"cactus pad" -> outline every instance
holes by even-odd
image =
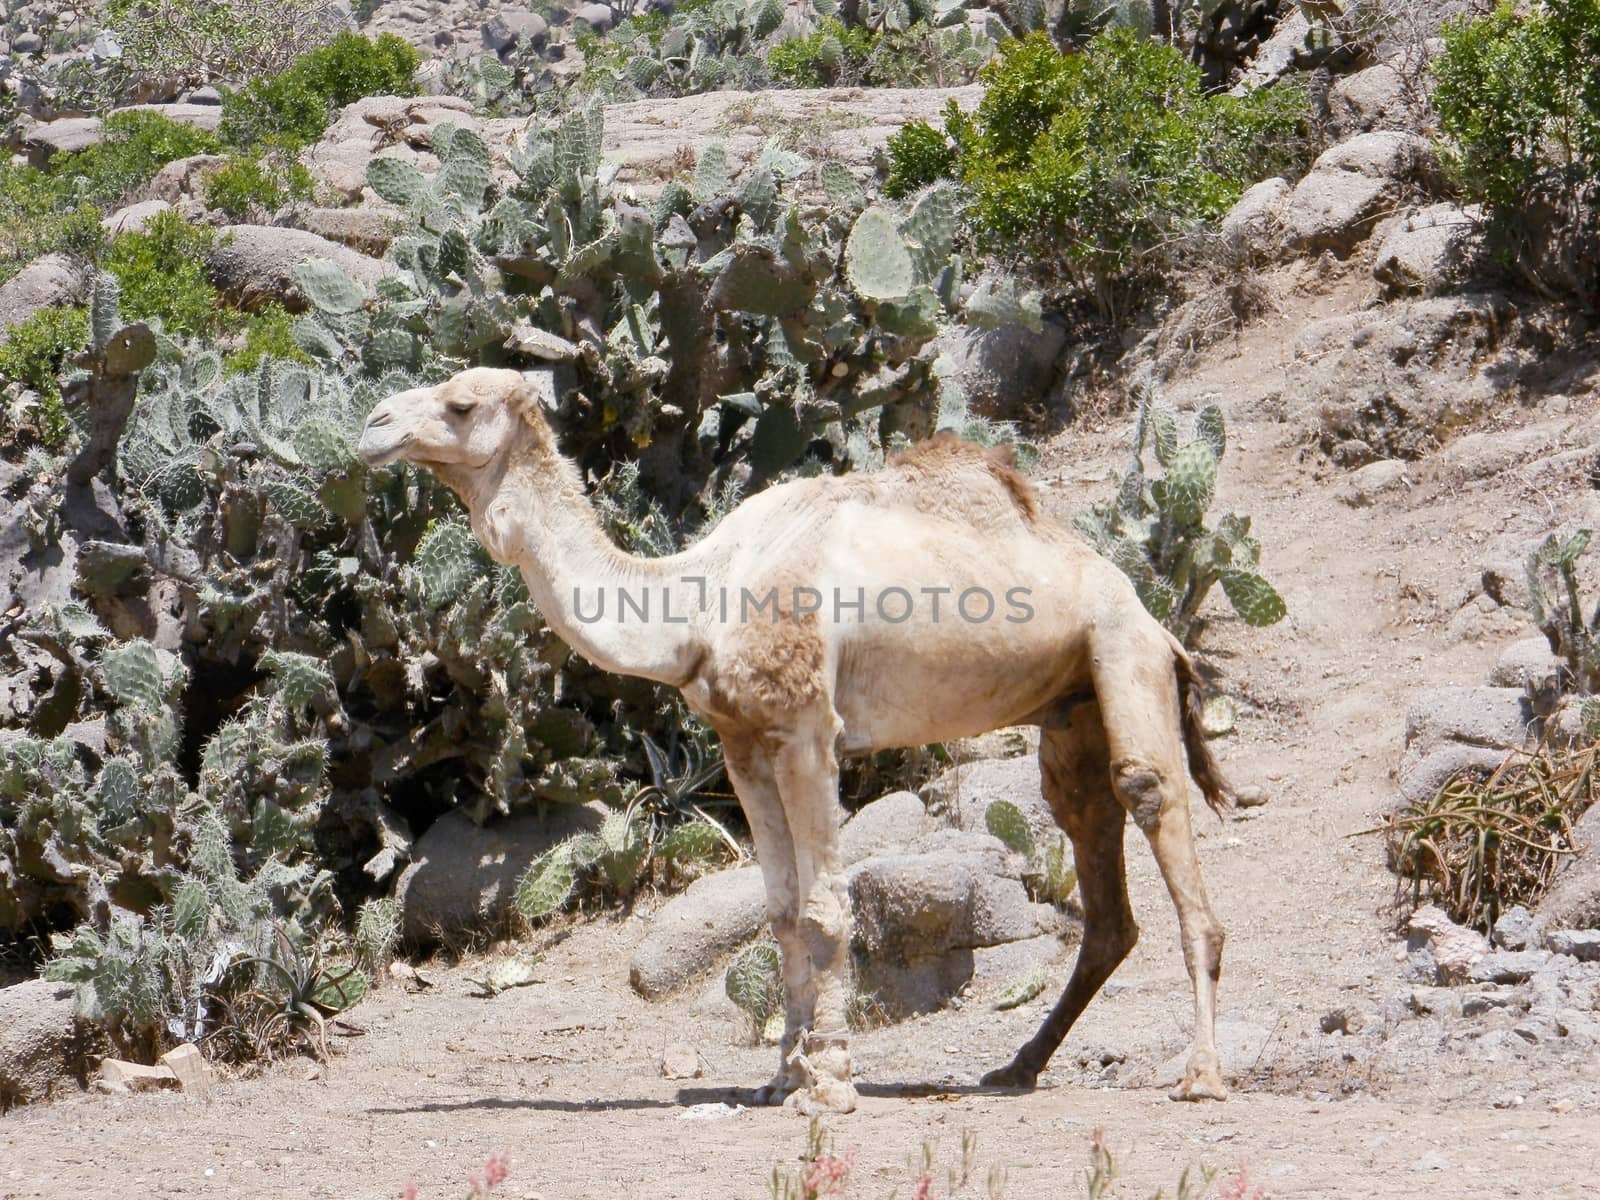
[[[999,800],[991,804],[985,814],[985,824],[988,832],[1015,853],[1031,859],[1036,853],[1035,841],[1026,818],[1018,806],[1009,801]]]
[[[911,253],[889,215],[882,208],[872,207],[863,212],[853,227],[846,245],[845,258],[845,273],[852,287],[865,299],[878,301],[903,299],[910,294],[915,283],[915,269]]]
[[[1282,620],[1286,613],[1286,606],[1281,596],[1263,576],[1253,571],[1237,569],[1223,571],[1220,578],[1224,592],[1241,618],[1251,626],[1268,626]]]

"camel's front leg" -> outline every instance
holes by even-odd
[[[767,754],[758,747],[724,737],[724,752],[728,775],[748,820],[766,887],[768,918],[779,946],[784,988],[785,1022],[778,1069],[773,1079],[755,1092],[757,1104],[780,1104],[808,1082],[799,1063],[790,1061],[801,1031],[812,1026],[815,998],[810,953],[800,932],[798,880],[794,844]]]
[[[774,737],[773,769],[793,841],[798,880],[800,934],[808,951],[814,986],[813,1021],[795,1059],[806,1072],[808,1088],[790,1101],[805,1112],[851,1112],[858,1100],[852,1083],[847,1024],[850,978],[848,955],[851,938],[851,914],[846,879],[839,860],[838,764],[834,749],[836,719],[818,727]]]

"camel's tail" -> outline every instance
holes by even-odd
[[[1200,788],[1207,803],[1220,819],[1234,804],[1233,797],[1207,741],[1203,726],[1202,713],[1204,686],[1187,652],[1173,639],[1175,668],[1177,675],[1180,715],[1191,775]]]

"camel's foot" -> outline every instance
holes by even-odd
[[[846,1114],[854,1111],[857,1106],[857,1092],[850,1080],[825,1077],[819,1077],[810,1087],[793,1092],[784,1103],[803,1115],[814,1116],[826,1113]]]
[[[1005,1067],[992,1070],[981,1077],[980,1084],[985,1087],[1031,1090],[1037,1086],[1038,1071],[1014,1061]]]
[[[1213,1054],[1197,1054],[1190,1060],[1183,1080],[1168,1094],[1171,1099],[1177,1101],[1197,1101],[1206,1100],[1225,1101],[1228,1097],[1228,1092],[1221,1079],[1219,1066]]]
[[[783,1105],[797,1089],[784,1076],[779,1076],[767,1084],[756,1089],[754,1095],[754,1106],[774,1107]]]

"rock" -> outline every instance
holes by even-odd
[[[1359,1010],[1346,1007],[1335,1009],[1324,1015],[1318,1024],[1324,1034],[1337,1033],[1347,1035],[1358,1035],[1364,1027],[1365,1021]]]
[[[1465,1017],[1479,1017],[1491,1012],[1517,1007],[1517,993],[1513,992],[1496,993],[1492,992],[1468,994],[1461,998],[1461,1015]]]
[[[80,267],[64,254],[48,254],[32,262],[0,286],[0,334],[44,308],[76,303],[82,298],[85,281]]]
[[[717,960],[756,935],[767,919],[766,891],[759,865],[717,872],[695,881],[686,891],[670,900],[651,919],[648,931],[636,949],[630,967],[630,984],[646,999],[656,1000],[674,991],[714,965]]]
[[[1047,318],[1038,334],[1017,323],[992,330],[959,325],[941,334],[936,341],[936,352],[948,355],[956,367],[958,378],[973,413],[990,420],[1017,420],[1027,407],[1041,403],[1054,383],[1056,361],[1066,341],[1065,328]]]
[[[202,196],[207,177],[226,164],[226,156],[201,154],[174,160],[162,167],[151,181],[150,189],[154,196],[175,205],[183,199]]]
[[[1545,944],[1552,953],[1570,956],[1586,963],[1600,962],[1600,928],[1579,930],[1556,930],[1546,935]]]
[[[536,13],[521,11],[509,11],[497,15],[482,25],[482,43],[485,48],[498,53],[508,49],[519,43],[541,46],[547,37],[549,26],[547,21]]]
[[[1486,431],[1467,434],[1447,447],[1441,459],[1442,474],[1454,482],[1487,479],[1528,462],[1550,447],[1553,432],[1547,427],[1534,426],[1526,429]]]
[[[1002,981],[1009,983],[1027,974],[1036,966],[1051,966],[1062,958],[1064,947],[1061,937],[1052,933],[986,947],[977,947],[972,950],[972,978],[977,981]],[[1048,1003],[1054,1001],[1048,982],[1044,995]],[[1065,977],[1057,982],[1057,986],[1065,986]]]
[[[1418,761],[1430,752],[1449,742],[1499,749],[1519,748],[1525,742],[1533,716],[1521,689],[1481,687],[1437,687],[1419,690],[1413,697],[1407,711],[1405,742],[1407,764]]]
[[[294,220],[301,228],[369,256],[381,257],[404,226],[403,218],[370,208],[314,208],[295,212]]]
[[[1489,953],[1488,941],[1475,931],[1456,925],[1439,907],[1428,905],[1415,911],[1408,921],[1408,946],[1413,952],[1424,950],[1430,952],[1437,968],[1438,982],[1445,983],[1467,978],[1472,965]]]
[[[208,1093],[213,1081],[211,1068],[197,1047],[189,1043],[184,1043],[163,1054],[159,1062],[168,1068],[177,1079],[181,1090],[190,1095],[203,1096]]]
[[[609,31],[615,22],[614,12],[609,5],[601,3],[587,3],[572,11],[573,21],[586,23],[597,35]]]
[[[147,1066],[113,1058],[104,1058],[101,1063],[96,1085],[100,1090],[115,1093],[140,1093],[164,1090],[179,1090],[180,1082],[174,1071],[166,1065]]]
[[[30,165],[42,170],[53,155],[77,153],[99,143],[103,137],[102,121],[93,117],[70,117],[47,122],[33,122],[26,125],[21,135],[23,152],[27,155]]]
[[[191,91],[186,98],[186,102],[191,105],[214,105],[219,106],[223,103],[221,93],[214,87],[208,85]]]
[[[190,103],[138,104],[118,111],[142,111],[155,113],[169,120],[208,132],[217,132],[222,119],[222,109],[219,103]]]
[[[400,875],[394,896],[401,912],[402,937],[412,945],[428,945],[464,934],[501,928],[509,918],[515,884],[531,862],[552,846],[577,834],[598,831],[607,811],[602,804],[552,806],[542,815],[519,813],[478,827],[461,811],[448,812],[417,839],[412,852],[413,861]]]
[[[339,266],[356,282],[369,290],[392,269],[389,265],[307,231],[269,226],[233,225],[223,229],[207,264],[211,280],[227,303],[250,312],[278,302],[292,312],[302,312],[308,307],[294,276],[293,267],[310,259],[330,259]]]
[[[1234,792],[1234,800],[1237,807],[1241,809],[1248,809],[1266,806],[1271,797],[1265,788],[1254,785],[1247,785],[1236,788]]]
[[[1408,804],[1421,804],[1434,798],[1443,786],[1457,775],[1468,772],[1479,778],[1486,777],[1504,761],[1506,754],[1504,750],[1447,742],[1431,752],[1407,762],[1401,771],[1399,792],[1401,800]]]
[[[1461,426],[1503,406],[1504,389],[1516,370],[1491,370],[1508,359],[1519,312],[1507,297],[1496,293],[1471,293],[1415,300],[1323,319],[1306,327],[1296,341],[1284,394],[1304,397],[1304,406],[1290,414],[1291,423],[1319,428],[1322,447],[1337,457],[1342,443],[1359,442],[1364,446],[1360,461],[1376,458],[1415,459],[1433,452]]]
[[[24,31],[16,35],[11,43],[11,50],[17,54],[33,54],[42,52],[44,45],[44,41],[41,35],[32,31]]]
[[[1520,951],[1495,951],[1484,954],[1471,964],[1467,972],[1467,978],[1477,983],[1500,983],[1504,984],[1525,982],[1551,958],[1550,952],[1542,950],[1524,950]]]
[[[1409,486],[1407,464],[1400,460],[1384,459],[1366,465],[1353,471],[1338,494],[1341,501],[1352,507],[1368,507],[1374,505],[1383,495],[1400,492]]]
[[[1496,947],[1513,951],[1520,951],[1529,948],[1535,940],[1535,923],[1532,915],[1524,906],[1516,905],[1502,913],[1494,925],[1491,940]]]
[[[663,1078],[675,1080],[699,1078],[703,1073],[698,1052],[693,1046],[686,1043],[675,1043],[664,1050],[658,1061],[659,1072]]]
[[[102,227],[110,238],[126,233],[143,231],[146,224],[158,214],[169,210],[173,207],[171,202],[157,198],[136,203],[120,209],[102,220]]]
[[[930,812],[941,814],[961,829],[979,833],[987,832],[987,811],[995,801],[1006,800],[1017,806],[1026,819],[1036,845],[1041,848],[1052,845],[1062,833],[1041,793],[1040,770],[1036,756],[983,760],[961,764],[942,773],[923,787]]]
[[[1518,688],[1531,686],[1538,690],[1563,671],[1564,665],[1551,650],[1545,637],[1523,639],[1513,644],[1504,651],[1489,675],[1489,683],[1495,687]]]
[[[1281,236],[1283,206],[1294,188],[1286,179],[1274,177],[1257,183],[1248,189],[1222,219],[1220,226],[1221,235],[1230,248],[1262,257],[1272,257],[1276,253]]]
[[[1431,180],[1438,170],[1430,143],[1414,134],[1387,131],[1363,134],[1324,152],[1286,200],[1282,209],[1286,246],[1297,253],[1316,253],[1327,250],[1345,258],[1371,231],[1379,219],[1417,183]]]
[[[1481,212],[1449,203],[1426,206],[1385,223],[1378,231],[1379,248],[1373,267],[1374,278],[1384,285],[1388,297],[1411,294],[1433,295],[1461,285],[1472,275],[1482,249]]]
[[[1408,131],[1414,129],[1426,100],[1414,95],[1400,70],[1387,62],[1337,78],[1329,90],[1328,101],[1330,136],[1338,142],[1373,130],[1395,130]]]
[[[902,848],[920,838],[929,828],[931,821],[922,800],[910,791],[901,791],[884,796],[863,807],[846,821],[840,832],[840,852],[842,865],[849,867],[871,856]]]
[[[41,1102],[82,1088],[84,1080],[83,1044],[77,1020],[74,988],[70,985],[36,979],[0,989],[0,1112],[16,1104]]]

